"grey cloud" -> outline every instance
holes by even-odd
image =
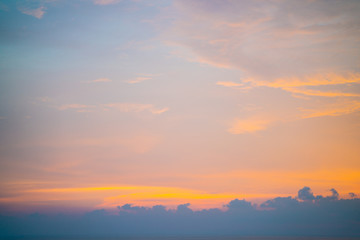
[[[229,211],[245,211],[254,210],[253,206],[250,204],[252,203],[245,200],[241,200],[235,199],[231,201],[230,200],[229,204],[228,204],[224,206],[228,207]]]
[[[301,200],[307,201],[310,200],[310,201],[315,199],[315,198],[309,187],[305,187],[301,189],[298,192],[298,198]]]
[[[295,198],[289,197],[279,197],[266,201],[258,208],[245,200],[234,199],[225,205],[226,209],[206,209],[197,211],[191,210],[189,203],[179,205],[176,209],[168,209],[161,205],[151,207],[135,206],[127,204],[118,207],[118,213],[111,212],[103,209],[96,210],[82,215],[65,215],[61,214],[55,215],[36,214],[26,215],[0,215],[0,237],[32,235],[37,236],[45,235],[58,236],[91,236],[95,237],[104,236],[144,236],[148,237],[153,236],[215,236],[273,235],[304,236],[345,236],[360,237],[360,231],[358,227],[360,223],[360,198],[346,199],[340,199],[336,189],[331,189],[331,195],[326,197],[313,195],[309,187],[305,187],[299,190],[299,196]]]
[[[355,193],[351,192],[350,191],[349,196],[352,198],[358,197],[357,196]]]
[[[329,190],[332,192],[332,195],[327,198],[334,200],[337,200],[339,196],[338,192],[333,188]]]

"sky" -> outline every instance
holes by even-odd
[[[118,206],[129,204],[150,208],[158,204],[176,210],[181,204],[195,211],[212,208],[224,210],[233,199],[244,199],[259,207],[268,200],[288,197],[299,202],[298,190],[308,186],[319,195],[331,198],[334,188],[339,195],[336,199],[352,199],[360,193],[360,34],[360,1],[309,0],[303,1],[161,0],[0,0],[0,212],[6,214],[29,213],[83,213],[95,210],[118,211]]]

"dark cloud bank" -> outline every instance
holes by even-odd
[[[280,197],[269,200],[258,206],[244,200],[233,200],[226,204],[227,210],[213,209],[194,211],[189,208],[189,204],[179,205],[176,210],[169,210],[160,205],[149,208],[134,206],[127,204],[118,207],[118,214],[110,213],[102,209],[89,212],[83,215],[51,215],[34,214],[23,216],[0,216],[0,237],[17,236],[187,236],[249,236],[253,235],[294,236],[347,236],[360,237],[360,199],[353,193],[348,194],[352,199],[340,199],[336,189],[331,189],[331,195],[326,197],[320,195],[315,196],[307,186],[299,190],[297,198],[287,197]]]

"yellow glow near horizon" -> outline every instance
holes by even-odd
[[[0,202],[8,204],[14,204],[26,206],[32,209],[36,207],[56,205],[60,204],[64,208],[72,206],[86,207],[87,209],[102,208],[113,208],[127,203],[140,206],[150,207],[156,205],[164,205],[168,207],[173,208],[180,204],[190,203],[193,208],[198,209],[220,207],[232,200],[236,198],[259,203],[271,198],[292,196],[295,197],[299,189],[305,186],[311,187],[315,195],[321,195],[326,196],[330,194],[329,189],[334,188],[339,192],[341,196],[347,198],[348,192],[360,193],[360,173],[358,170],[342,169],[334,169],[332,170],[322,170],[306,172],[300,171],[255,171],[247,170],[222,173],[193,176],[187,177],[195,177],[201,181],[198,183],[194,182],[192,188],[186,187],[182,187],[180,183],[174,183],[174,187],[160,186],[126,185],[111,185],[61,188],[41,188],[42,182],[30,182],[28,186],[25,181],[13,184],[17,190],[14,196],[0,198]],[[220,184],[221,188],[215,192],[206,186]],[[238,187],[239,182],[247,183],[246,186]],[[207,185],[198,184],[205,181]],[[38,184],[37,188],[31,185],[31,184]],[[16,187],[24,187],[20,190]]]

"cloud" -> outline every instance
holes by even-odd
[[[261,119],[252,118],[248,119],[239,119],[235,120],[231,127],[231,128],[228,129],[228,132],[232,134],[238,134],[251,133],[259,131],[264,130],[270,125],[271,121],[267,119]]]
[[[235,199],[231,201],[226,205],[225,205],[229,210],[230,211],[245,211],[254,210],[253,206],[252,206],[251,202],[249,202],[244,199],[242,200]]]
[[[253,87],[260,86],[265,86],[275,88],[279,88],[292,93],[312,96],[333,97],[360,97],[360,94],[356,93],[348,93],[339,91],[335,92],[324,91],[311,89],[311,87],[326,87],[333,86],[338,87],[346,85],[356,84],[360,83],[360,73],[349,73],[340,75],[333,73],[327,73],[325,74],[315,74],[310,76],[306,76],[301,78],[297,77],[293,77],[278,79],[270,82],[265,80],[253,79],[248,79],[243,81],[251,83]]]
[[[43,6],[37,7],[39,8],[32,9],[25,6],[20,6],[19,5],[18,10],[24,14],[32,16],[36,18],[41,19],[45,13],[46,8]]]
[[[194,212],[189,208],[190,204],[191,203],[185,203],[187,204],[182,204],[177,206],[177,211],[175,211],[179,214],[184,215],[192,214]]]
[[[95,106],[93,105],[76,104],[75,104],[65,104],[58,107],[58,109],[62,111],[67,110],[76,110],[78,112],[91,112],[94,107],[95,109]]]
[[[299,204],[299,202],[295,199],[291,197],[276,197],[276,198],[269,200],[260,205],[262,206],[260,207],[267,209],[274,209],[280,210],[287,209],[292,209],[296,208]]]
[[[243,83],[239,83],[228,81],[219,81],[215,84],[217,85],[238,89],[245,90],[253,88],[251,86],[247,86]]]
[[[147,111],[153,114],[161,114],[169,110],[169,108],[157,108],[152,104],[147,104],[127,103],[110,103],[108,104],[104,104],[102,105],[103,107],[113,109],[118,110],[122,112],[136,112],[134,113],[140,112]]]
[[[298,199],[305,201],[311,201],[315,199],[315,198],[309,187],[305,187],[303,188],[298,191]]]
[[[359,41],[360,37],[360,32],[356,30],[360,23],[358,15],[360,8],[360,1],[348,1],[344,3],[340,1],[332,0],[330,4],[327,0],[309,1],[253,1],[249,0],[239,1],[224,0],[223,2],[200,0],[195,2],[191,1],[175,1],[172,9],[175,17],[163,37],[168,44],[176,49],[177,55],[188,60],[211,65],[220,68],[232,68],[240,71],[238,82],[226,81],[218,81],[217,85],[238,89],[251,89],[267,87],[289,92],[292,96],[305,101],[296,103],[293,109],[297,109],[302,112],[285,118],[295,120],[303,118],[326,116],[338,116],[358,111],[357,103],[360,96],[358,86],[360,79]],[[268,127],[268,123],[262,121],[244,122],[238,121],[228,131],[235,134],[260,131]],[[312,103],[305,100],[322,99],[341,99],[343,106],[329,106],[330,100],[322,100]],[[299,105],[305,109],[311,113],[304,115]],[[276,118],[283,119],[283,115]]]
[[[115,103],[99,104],[94,105],[78,104],[64,104],[57,107],[56,106],[57,109],[62,111],[67,110],[75,110],[78,112],[88,112],[101,111],[106,111],[112,109],[112,110],[116,110],[122,112],[135,113],[146,112],[150,112],[151,114],[158,115],[162,114],[170,110],[169,109],[168,107],[160,108],[156,107],[152,104],[126,103],[116,102]]]
[[[349,193],[350,198],[354,198],[357,197],[357,194],[356,194],[352,192]]]
[[[333,195],[327,198],[334,200],[337,200],[339,196],[339,193],[333,188],[331,189],[330,190],[332,194]]]
[[[112,80],[107,78],[98,78],[98,79],[87,81],[85,82],[88,83],[101,83],[108,82],[112,82]]]
[[[95,5],[108,5],[115,4],[121,2],[121,0],[95,0],[93,1]]]
[[[338,4],[337,0],[330,4],[326,0],[293,2],[285,1],[275,1],[259,2],[250,0],[241,2],[226,0],[221,2],[201,0],[195,3],[188,1],[175,1],[174,10],[178,17],[174,20],[174,24],[169,32],[168,39],[178,45],[188,48],[204,62],[217,66],[225,66],[239,69],[248,76],[271,82],[277,79],[292,76],[298,76],[302,77],[320,72],[336,71],[337,73],[356,70],[359,63],[357,46],[360,34],[354,31],[354,27],[360,24],[357,14],[360,9],[360,4],[356,1],[349,1],[344,4]]]
[[[156,205],[149,207],[128,203],[120,205],[113,209],[96,209],[82,215],[76,214],[53,214],[49,215],[39,214],[33,214],[22,216],[17,213],[12,216],[0,215],[0,223],[2,227],[0,237],[32,235],[49,235],[54,236],[67,235],[77,236],[81,235],[102,237],[111,235],[115,237],[146,236],[182,236],[186,235],[209,236],[242,236],[246,235],[257,236],[272,236],[276,235],[303,236],[307,237],[315,235],[343,237],[352,236],[360,236],[359,219],[360,199],[338,199],[336,190],[332,189],[332,195],[328,197],[320,197],[315,201],[303,201],[290,197],[276,197],[265,202],[258,207],[254,206],[248,201],[235,199],[229,202],[226,209],[210,209],[192,210],[189,203],[178,204],[174,209],[168,209],[162,205]],[[301,190],[307,194],[311,192],[310,188],[305,187]]]
[[[349,114],[360,111],[360,101],[352,100],[344,100],[329,104],[324,104],[319,106],[319,107],[311,109],[307,109],[301,108],[300,109],[302,113],[302,118],[310,118],[328,116],[339,116],[347,114]]]
[[[132,84],[138,83],[143,81],[153,79],[150,77],[137,77],[137,78],[126,81],[127,83]]]

